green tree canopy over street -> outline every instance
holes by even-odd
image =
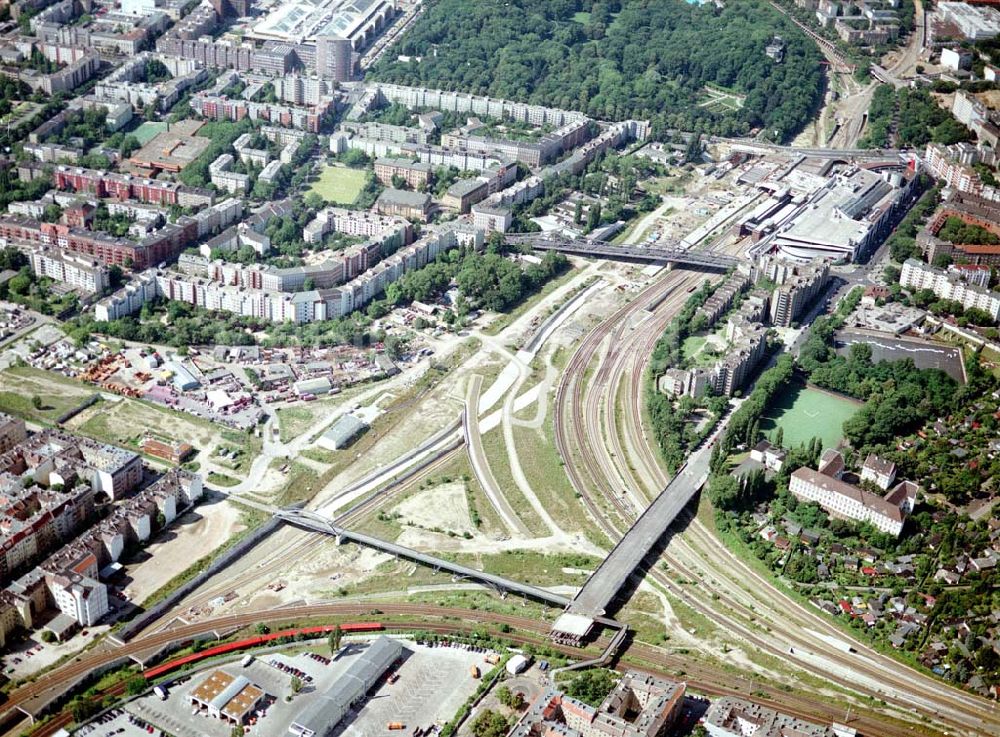
[[[374,69],[374,78],[406,84],[452,89],[577,110],[602,119],[649,118],[659,136],[669,128],[738,135],[757,128],[786,139],[809,120],[821,92],[821,56],[813,43],[763,0],[727,3],[725,8],[691,5],[679,0],[497,0],[435,0],[398,45],[398,54],[423,57],[419,62],[402,62],[393,55],[385,57]],[[746,96],[740,108],[716,110],[696,105],[707,83]],[[782,35],[786,44],[785,60],[778,65],[763,53],[773,35]]]

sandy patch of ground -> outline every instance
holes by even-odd
[[[1000,90],[988,90],[977,94],[974,96],[981,101],[991,109],[1000,109]]]
[[[393,509],[394,513],[401,515],[399,523],[430,529],[437,528],[461,534],[465,532],[474,533],[475,529],[470,516],[464,483],[459,481],[443,484],[417,493],[404,500]]]
[[[584,553],[592,555],[605,555],[606,551],[601,550],[580,536],[529,538],[513,536],[500,540],[478,537],[470,540],[410,527],[405,528],[396,540],[398,544],[426,552],[452,552],[472,554],[495,554],[509,551],[530,550],[548,554],[563,553]]]
[[[126,566],[126,575],[132,579],[127,591],[131,600],[141,602],[187,568],[195,561],[209,554],[245,527],[240,523],[240,510],[219,497],[208,500],[178,519],[144,551],[149,557],[138,564]]]

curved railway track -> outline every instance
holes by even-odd
[[[527,618],[471,610],[449,609],[434,606],[386,605],[380,609],[381,614],[405,618],[385,625],[390,632],[420,630],[442,634],[468,635],[485,627],[489,632],[518,644],[544,644],[571,657],[580,657],[581,649],[545,643],[548,624]],[[745,696],[753,684],[713,667],[701,664],[652,646],[634,643],[627,646],[621,657],[628,667],[655,675],[677,678],[677,672],[683,672],[683,680],[693,689],[711,696]],[[172,631],[160,636],[160,645],[182,642],[209,629],[230,630],[263,622],[274,627],[295,619],[344,617],[371,614],[363,605],[334,604],[291,607],[264,614],[249,614],[226,617]],[[805,719],[821,718],[831,722],[841,718],[839,709],[824,703],[778,692],[753,697],[758,702]],[[908,728],[860,715],[853,724],[865,734],[887,737],[909,737],[914,733]],[[141,651],[126,644],[113,653],[95,654],[76,665],[77,675],[96,665]],[[72,715],[65,710],[36,732],[37,737],[47,737],[72,724]],[[119,696],[124,694],[125,684],[118,684],[104,692],[101,696]],[[15,692],[6,706],[13,706],[22,689]],[[499,632],[502,625],[512,628],[513,632]]]
[[[634,519],[651,479],[657,492],[667,481],[653,450],[641,432],[643,374],[651,350],[668,319],[647,319],[623,341],[626,326],[648,303],[669,309],[678,308],[677,297],[686,299],[687,293],[671,285],[677,281],[671,274],[596,327],[577,349],[563,374],[556,393],[556,441],[572,483],[598,524],[613,542],[619,539]],[[911,713],[916,706],[938,721],[964,733],[990,734],[997,724],[989,703],[934,681],[861,645],[857,648],[870,664],[800,632],[803,626],[843,639],[844,635],[831,624],[780,595],[768,581],[728,555],[719,553],[719,544],[697,520],[690,526],[699,548],[714,550],[719,565],[731,566],[740,573],[744,587],[749,580],[765,595],[773,595],[781,604],[742,594],[735,596],[725,576],[712,576],[713,591],[707,603],[687,586],[677,584],[656,567],[647,573],[670,593],[726,630],[768,653],[786,660],[789,650],[758,634],[748,623],[757,623],[798,649],[821,655],[832,667],[823,668],[812,662],[797,665],[824,679],[884,701]],[[663,557],[673,570],[688,581],[706,583],[689,561],[708,567],[702,552],[682,538],[675,538]],[[630,457],[621,439],[616,416],[621,381],[626,380],[626,421],[635,440]],[[874,686],[866,686],[833,671],[864,674]],[[629,457],[640,465],[640,473],[627,467]],[[599,348],[609,340],[609,350],[602,356]],[[596,356],[600,362],[595,371],[592,365]],[[911,696],[899,698],[895,691]]]

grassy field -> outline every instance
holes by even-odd
[[[279,506],[287,506],[298,502],[310,500],[320,488],[318,474],[314,469],[299,462],[291,462],[286,482],[279,493],[275,503]]]
[[[326,166],[321,172],[318,180],[311,187],[310,191],[317,193],[327,202],[344,205],[349,205],[355,202],[365,187],[367,174],[364,170],[354,169],[341,166]]]
[[[136,137],[140,144],[144,145],[158,134],[167,130],[167,123],[161,122],[148,121],[143,123],[131,134]]]
[[[819,436],[826,447],[835,447],[842,438],[842,424],[860,408],[860,403],[844,397],[840,397],[816,388],[799,385],[793,387],[768,408],[761,424],[761,429],[769,434],[779,426],[783,428],[783,442],[786,448],[808,442],[814,437]]]
[[[94,389],[85,385],[54,373],[28,367],[14,367],[0,373],[0,407],[4,411],[21,417],[27,420],[47,424],[54,424],[58,417],[67,411],[79,405],[94,393]],[[40,404],[36,410],[33,397],[38,397]]]
[[[279,422],[281,443],[286,443],[304,432],[315,422],[314,415],[307,407],[279,407],[276,411]]]
[[[541,429],[537,429],[515,426],[513,432],[521,466],[532,488],[559,526],[567,532],[581,532],[589,540],[598,545],[611,548],[607,538],[590,519],[582,503],[578,498],[563,466],[554,442],[552,423],[547,421]]]
[[[490,469],[511,508],[517,517],[522,521],[533,536],[543,537],[551,533],[538,517],[530,503],[518,487],[512,474],[501,429],[495,429],[482,435],[483,449]]]

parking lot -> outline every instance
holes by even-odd
[[[266,737],[284,734],[295,717],[313,700],[332,686],[366,647],[368,643],[353,643],[344,647],[337,659],[331,659],[325,646],[317,644],[312,650],[283,653],[262,653],[246,666],[237,661],[204,669],[168,685],[168,696],[165,701],[151,694],[132,701],[125,708],[128,713],[175,737],[229,737],[232,730],[230,725],[192,707],[190,695],[214,669],[221,669],[232,675],[243,675],[267,694],[262,705],[250,718],[248,735]],[[390,721],[406,724],[408,734],[416,726],[427,727],[450,720],[464,701],[474,692],[479,682],[471,673],[473,666],[483,675],[493,667],[486,660],[488,653],[457,646],[426,646],[404,641],[404,655],[397,669],[389,671],[361,708],[348,714],[341,725],[342,734],[357,737],[400,734],[386,729]],[[101,725],[92,734],[97,737],[113,734],[114,729],[125,727],[124,737],[150,734],[127,723],[127,716]],[[302,681],[299,693],[293,693],[292,676]]]
[[[156,737],[162,737],[164,731],[122,709],[113,709],[94,722],[83,727],[75,732],[76,735],[90,737],[148,737],[152,735]]]
[[[475,690],[479,683],[470,673],[472,667],[477,667],[482,675],[494,667],[485,661],[486,653],[478,653],[459,647],[425,647],[408,643],[411,654],[397,669],[398,679],[393,684],[383,683],[369,698],[360,710],[348,714],[341,725],[344,737],[375,737],[401,734],[387,729],[389,722],[403,723],[406,729],[401,733],[410,734],[416,727],[427,728],[434,724],[443,724],[452,718],[464,702]]]

